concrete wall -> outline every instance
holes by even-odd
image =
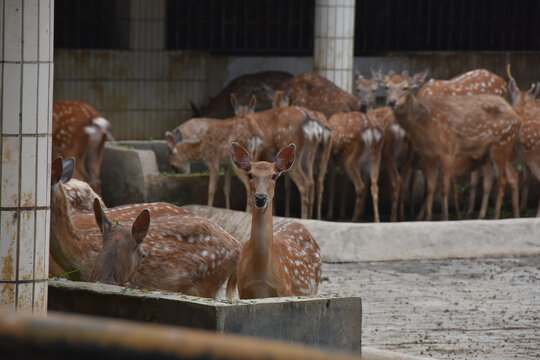
[[[173,128],[193,115],[189,105],[191,99],[198,105],[206,101],[209,96],[215,96],[224,85],[239,75],[267,70],[281,70],[296,74],[313,71],[313,59],[309,57],[256,57],[214,56],[204,52],[167,51],[162,49],[134,49],[119,51],[55,50],[55,77],[54,92],[55,100],[76,100],[88,102],[97,108],[113,125],[116,139],[136,139],[163,138],[165,131]],[[521,87],[528,87],[532,81],[540,81],[540,53],[514,52],[500,53],[393,53],[372,57],[355,57],[354,65],[362,74],[369,74],[370,68],[400,71],[407,69],[412,73],[428,68],[432,77],[448,78],[478,67],[484,67],[505,77],[505,65],[511,61],[514,74]],[[378,95],[383,95],[382,89]]]

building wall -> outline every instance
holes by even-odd
[[[192,116],[189,100],[199,105],[218,93],[221,88],[239,75],[267,70],[289,71],[295,75],[313,70],[313,59],[309,57],[260,57],[214,56],[204,52],[187,52],[145,49],[119,50],[55,50],[55,61],[54,100],[75,100],[88,102],[110,120],[114,127],[113,131],[117,139],[161,139],[166,132]],[[448,78],[469,70],[482,67],[495,72],[506,78],[506,65],[511,62],[514,75],[521,88],[529,87],[531,82],[540,80],[540,52],[470,53],[466,52],[438,53],[391,53],[378,57],[355,57],[355,66],[362,74],[369,75],[370,68],[399,71],[407,69],[411,74],[428,68],[431,77]]]

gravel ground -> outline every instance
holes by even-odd
[[[415,261],[367,262],[323,265],[323,280],[319,288],[319,293],[334,293],[361,296],[363,300],[363,345],[414,355],[422,355],[442,359],[540,359],[540,257],[524,257],[520,258],[503,258]]]

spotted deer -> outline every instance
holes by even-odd
[[[521,202],[521,211],[525,210],[527,203],[530,181],[530,172],[538,182],[540,179],[540,101],[536,97],[540,89],[540,82],[532,83],[530,89],[521,91],[511,73],[510,63],[507,67],[507,74],[509,78],[508,86],[508,90],[513,107],[521,117],[522,125],[519,132],[515,147],[518,158],[525,163]],[[540,216],[540,202],[539,204],[536,216]]]
[[[356,199],[352,220],[357,222],[363,214],[366,190],[363,179],[363,171],[369,174],[375,222],[380,222],[378,203],[378,180],[383,142],[383,131],[368,115],[358,112],[350,112],[346,113],[337,113],[331,116],[329,120],[332,132],[332,157],[335,163],[343,164],[348,177],[354,184]],[[331,166],[330,170],[329,199],[328,206],[332,208],[334,191],[333,174],[335,166]]]
[[[310,117],[315,118],[322,128],[321,131],[317,131],[317,142],[319,143],[315,159],[315,164],[318,170],[317,177],[317,201],[316,210],[318,219],[322,219],[322,205],[324,190],[324,180],[331,156],[332,134],[329,122],[324,114],[319,111],[308,110],[307,108],[303,108]],[[275,91],[270,88],[265,86],[267,95],[272,101],[273,109],[291,106],[291,102],[289,98],[292,88],[288,88],[286,92],[282,90]],[[290,217],[290,184],[289,177],[285,177],[286,203],[285,216]]]
[[[53,137],[52,151],[53,159],[60,157],[67,158],[73,156],[77,161],[77,166],[75,170],[75,178],[88,182],[97,193],[101,193],[100,171],[102,159],[104,151],[104,143],[107,138],[112,139],[110,123],[98,112],[88,104],[82,102],[66,101],[61,102],[55,102],[53,105]]]
[[[290,170],[295,160],[295,147],[293,143],[278,152],[275,162],[251,162],[248,151],[238,144],[233,142],[230,149],[233,163],[240,170],[247,174],[250,186],[249,195],[253,202],[251,233],[249,240],[244,244],[237,269],[237,277],[230,277],[227,287],[228,295],[236,286],[241,299],[303,295],[316,295],[321,275],[321,263],[319,246],[307,229],[302,225],[289,219],[273,223],[272,210],[276,179],[283,173]]]
[[[129,286],[145,255],[141,248],[141,244],[148,232],[150,224],[150,213],[148,209],[143,210],[134,221],[131,230],[127,229],[119,225],[112,224],[101,207],[100,202],[96,197],[94,204],[94,215],[98,226],[102,234],[102,238],[103,242],[101,250],[98,255],[89,279],[90,282],[97,282],[115,285]]]
[[[219,176],[220,167],[224,165],[226,170],[224,188],[226,208],[230,208],[230,182],[231,176],[230,159],[227,155],[229,144],[236,140],[248,147],[252,156],[257,157],[264,137],[258,123],[249,118],[237,117],[227,120],[217,120],[207,119],[207,130],[194,142],[187,142],[183,141],[182,133],[177,129],[173,133],[167,132],[166,139],[168,150],[168,161],[177,171],[184,172],[192,161],[203,161],[208,165],[209,173],[208,205],[213,206],[215,193]],[[247,179],[240,175],[239,178],[247,188]]]
[[[254,120],[259,126],[264,135],[259,159],[271,160],[276,152],[288,144],[293,143],[297,144],[297,164],[288,174],[297,187],[301,197],[301,218],[307,218],[311,217],[315,199],[315,185],[313,177],[313,169],[316,155],[321,145],[322,149],[319,164],[319,174],[324,175],[330,152],[331,131],[325,118],[321,113],[296,106],[287,106],[254,113],[247,114],[246,118]],[[320,214],[320,203],[322,204],[322,188],[320,184],[317,210]],[[323,179],[319,178],[318,184],[322,183]]]
[[[502,97],[491,95],[480,95],[464,97],[444,97],[418,98],[412,95],[411,89],[421,85],[427,74],[426,70],[411,77],[404,73],[399,75],[391,73],[385,77],[384,84],[387,90],[387,102],[392,108],[397,121],[406,132],[423,160],[427,185],[426,208],[426,219],[431,221],[433,198],[436,186],[439,166],[442,174],[442,219],[448,219],[448,192],[456,156],[469,156],[475,159],[485,159],[493,166],[497,179],[498,192],[495,207],[495,218],[499,218],[505,187],[509,183],[514,199],[518,198],[517,175],[511,177],[507,176],[507,172],[514,172],[509,165],[509,157],[520,126],[519,117],[511,107]],[[513,202],[513,216],[519,216],[518,204]]]
[[[403,219],[404,188],[403,183],[411,167],[414,152],[409,139],[402,128],[398,125],[391,108],[387,106],[374,109],[376,101],[376,92],[378,88],[382,84],[384,76],[380,70],[378,71],[371,70],[372,77],[369,79],[365,78],[357,72],[357,91],[362,110],[367,111],[367,115],[375,125],[383,131],[381,164],[387,169],[392,188],[392,192],[391,221],[397,221],[398,217]]]
[[[506,83],[504,79],[496,74],[484,69],[475,69],[448,80],[441,80],[431,79],[422,86],[418,92],[417,97],[421,98],[432,97],[459,96],[469,96],[483,94],[490,94],[505,97],[507,90]],[[479,171],[471,165],[479,163],[473,159],[462,159],[456,162],[456,167],[454,172],[456,176],[462,176],[470,173],[470,188],[468,208],[466,214],[467,216],[471,216],[474,210],[475,206],[477,188],[479,180]],[[479,217],[484,218],[487,211],[487,205],[491,189],[491,185],[490,181],[491,171],[489,167],[484,167],[483,197]],[[457,199],[457,188],[454,180],[451,181],[454,189],[454,200],[457,214],[459,219],[459,207]]]
[[[145,239],[140,248],[146,255],[133,278],[134,282],[146,287],[181,292],[192,295],[206,297],[215,297],[217,291],[235,268],[240,254],[241,244],[216,224],[208,219],[191,216],[177,215],[154,217],[149,207],[152,220]],[[70,277],[75,280],[88,281],[94,264],[101,249],[102,235],[96,224],[94,213],[82,213],[69,217],[68,203],[64,185],[72,176],[75,164],[70,160],[64,168],[60,158],[52,163],[51,180],[51,253],[60,266],[71,273]],[[114,209],[103,210],[107,217],[122,227],[131,226],[141,210],[125,206],[122,211],[125,221],[119,221]]]

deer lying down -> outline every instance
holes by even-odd
[[[113,225],[109,220],[101,207],[98,199],[96,198],[94,204],[94,215],[99,228],[102,234],[103,244],[95,263],[89,279],[90,282],[99,282],[108,284],[117,285],[129,286],[145,255],[140,246],[148,232],[150,224],[150,213],[148,209],[142,211],[133,223],[131,231],[119,225]]]
[[[272,207],[276,180],[282,173],[290,170],[293,165],[295,157],[295,148],[294,143],[282,149],[277,155],[274,163],[261,161],[252,163],[248,151],[234,142],[231,146],[232,161],[239,170],[245,172],[249,179],[249,195],[253,201],[251,233],[250,239],[244,244],[237,271],[238,292],[241,299],[251,298],[274,297],[298,295],[316,295],[321,274],[321,263],[319,247],[316,241],[305,227],[297,222],[286,220],[273,224]],[[232,276],[229,280],[227,287],[227,293],[229,298],[236,286],[236,277]]]
[[[142,262],[132,281],[146,287],[181,292],[196,296],[215,297],[217,291],[236,266],[242,245],[219,226],[208,219],[182,215],[154,217],[141,248],[148,255]],[[82,213],[70,217],[64,185],[73,175],[74,163],[72,159],[68,159],[64,168],[60,158],[53,162],[51,176],[51,254],[61,267],[68,271],[74,271],[71,279],[89,281],[91,269],[96,260],[101,248],[101,233],[96,225],[94,214]],[[130,226],[140,211],[124,206],[122,212],[126,222],[117,221],[120,226]],[[109,210],[104,210],[108,217],[116,221]]]

